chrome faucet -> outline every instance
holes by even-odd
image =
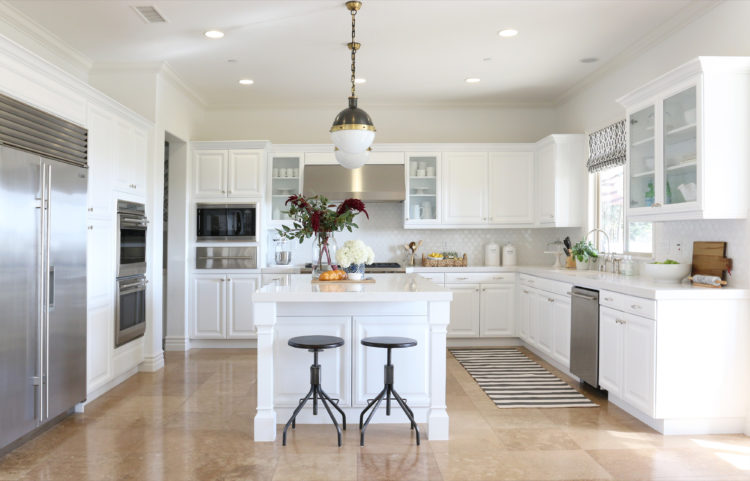
[[[608,235],[605,231],[601,229],[596,228],[591,230],[586,234],[585,239],[588,240],[589,235],[595,232],[599,232],[604,235],[607,242],[607,248],[604,252],[604,263],[599,265],[599,271],[607,272],[607,263],[612,262],[614,268],[614,255],[611,253],[609,253],[610,246],[610,240]]]

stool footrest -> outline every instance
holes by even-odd
[[[402,401],[406,404],[408,403],[408,399],[406,398],[401,398]],[[398,400],[394,397],[391,397],[387,399],[391,401],[396,401]],[[368,404],[374,401],[374,399],[367,399],[367,402]],[[384,400],[386,400],[385,397]]]

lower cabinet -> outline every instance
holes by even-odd
[[[250,300],[252,292],[259,286],[260,276],[249,274],[194,274],[192,278],[191,303],[190,313],[191,321],[191,339],[250,339],[256,337]]]
[[[466,337],[468,338],[479,337],[480,331],[480,284],[446,284],[446,287],[450,289],[453,293],[453,301],[451,302],[450,323],[447,330],[447,337]]]
[[[569,296],[565,296],[554,294],[550,296],[552,305],[553,317],[553,344],[552,357],[557,361],[567,367],[570,366],[571,323],[571,301]]]
[[[655,320],[603,307],[600,310],[600,351],[599,380],[600,386],[649,416],[653,416],[655,400],[654,394],[655,366]]]
[[[518,336],[527,343],[552,359],[566,367],[570,365],[571,308],[570,297],[523,286],[519,294],[518,323]]]
[[[454,296],[451,305],[451,319],[446,336],[454,338],[501,337],[514,336],[515,288],[515,283],[499,284],[449,283],[445,286],[452,291]]]

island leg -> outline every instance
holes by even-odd
[[[446,398],[446,341],[447,327],[450,321],[450,302],[429,302],[428,307],[431,340],[430,345],[430,379],[431,391],[430,396],[431,402],[428,417],[428,440],[449,440],[449,418],[447,413]]]
[[[271,442],[276,440],[276,413],[274,407],[274,368],[273,355],[274,327],[276,320],[276,303],[261,303],[257,302],[253,304],[255,325],[257,329],[257,409],[254,421],[254,441],[259,442]]]

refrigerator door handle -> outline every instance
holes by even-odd
[[[37,425],[42,424],[44,417],[43,413],[44,407],[44,375],[46,371],[44,369],[44,356],[45,338],[44,334],[45,316],[45,261],[47,252],[45,245],[47,222],[47,205],[48,201],[47,176],[47,169],[43,162],[40,166],[41,181],[40,198],[40,220],[38,246],[39,251],[38,260],[39,264],[38,285],[38,294],[39,298],[37,307],[38,309],[38,347],[37,351],[38,355],[37,376],[34,377],[34,381],[39,380],[33,384],[39,386],[37,395],[38,403],[36,413]]]
[[[49,286],[48,284],[49,296],[48,309],[53,310],[55,306],[55,267],[50,265],[49,270]]]
[[[43,419],[47,420],[49,416],[49,385],[47,378],[49,371],[49,320],[50,290],[49,277],[45,291],[44,316],[44,342],[45,346],[44,353],[44,369],[42,377],[43,382],[44,400],[44,410]],[[50,247],[51,235],[50,237],[52,211],[51,206],[52,165],[46,165],[47,172],[46,195],[46,201],[47,207],[46,212],[45,267],[45,272],[49,271],[50,259]]]

